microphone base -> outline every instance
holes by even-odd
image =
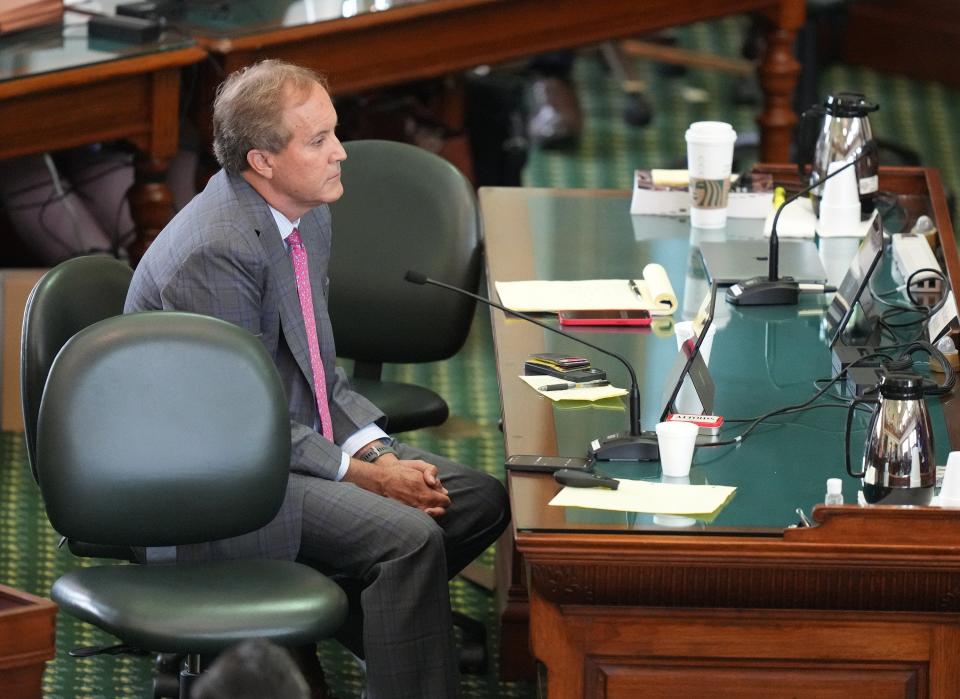
[[[598,439],[592,441],[588,450],[588,458],[599,461],[659,461],[659,449],[656,434],[652,432],[645,432],[639,435],[633,435],[626,433],[618,433]]]
[[[800,291],[799,284],[791,278],[785,278],[777,280],[771,280],[766,277],[756,277],[734,284],[728,288],[725,295],[726,301],[732,305],[745,306],[768,305],[797,305]]]

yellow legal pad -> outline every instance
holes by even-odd
[[[545,375],[520,375],[519,378],[541,394],[554,401],[595,401],[606,398],[623,396],[628,394],[628,390],[609,385],[605,386],[589,386],[577,388],[570,388],[558,391],[541,391],[542,387],[548,385],[569,384],[573,387],[573,383],[553,376]]]
[[[550,506],[574,507],[644,513],[688,515],[706,515],[720,509],[732,496],[737,488],[728,486],[674,484],[625,479],[619,479],[619,489],[564,487],[550,502]]]

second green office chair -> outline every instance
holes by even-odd
[[[344,143],[348,158],[342,165],[343,197],[331,207],[334,233],[330,275],[330,309],[338,356],[354,360],[353,387],[387,414],[387,430],[393,433],[442,424],[450,412],[443,398],[426,386],[381,380],[382,364],[434,362],[450,358],[464,345],[474,315],[474,301],[451,292],[404,282],[404,275],[409,269],[476,293],[481,273],[481,231],[475,192],[465,177],[447,160],[410,144],[378,140],[363,140]]]

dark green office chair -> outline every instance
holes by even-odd
[[[77,332],[98,321],[122,314],[125,300],[133,272],[128,264],[108,256],[96,255],[73,258],[59,264],[43,275],[33,288],[26,303],[21,336],[20,369],[21,403],[29,465],[36,480],[36,428],[41,398],[51,364],[63,345]]]
[[[476,302],[453,292],[406,282],[403,278],[409,269],[476,293],[480,282],[482,241],[477,201],[472,185],[451,163],[428,151],[405,143],[380,140],[361,140],[344,143],[348,158],[342,163],[343,197],[331,206],[334,235],[331,261],[329,307],[339,357],[353,359],[352,387],[386,413],[388,432],[396,433],[443,424],[450,413],[445,400],[429,387],[381,380],[383,363],[431,363],[449,358],[461,349],[468,335]],[[486,633],[481,623],[455,612],[453,621],[461,629],[460,670],[481,675],[487,668]]]
[[[188,313],[152,312],[109,318],[81,331],[66,343],[50,369],[39,412],[35,463],[43,498],[52,526],[65,537],[105,547],[168,547],[228,538],[259,529],[276,515],[284,498],[290,459],[289,412],[280,379],[270,357],[256,337],[225,321]],[[200,670],[200,655],[213,654],[243,639],[262,638],[292,647],[332,636],[347,615],[346,595],[334,582],[307,566],[279,560],[237,560],[149,565],[105,565],[75,569],[55,581],[51,595],[64,612],[95,625],[137,648],[188,656],[179,689],[181,699],[189,698],[190,684]]]
[[[472,186],[454,166],[437,155],[409,144],[378,140],[363,140],[344,143],[348,157],[341,167],[345,195],[331,207],[334,233],[330,275],[329,307],[339,356],[354,360],[352,385],[387,415],[387,430],[393,433],[442,424],[450,413],[443,398],[428,387],[380,380],[383,363],[421,363],[449,359],[464,345],[474,313],[474,301],[448,291],[405,283],[404,274],[410,269],[476,293],[481,273],[481,235],[476,198]]]

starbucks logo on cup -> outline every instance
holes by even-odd
[[[693,207],[701,209],[721,209],[726,207],[727,203],[730,185],[729,178],[717,179],[709,179],[690,177],[690,187]]]

